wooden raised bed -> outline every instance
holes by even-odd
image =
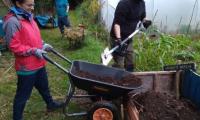
[[[175,81],[179,81],[179,77],[178,79],[177,74],[181,74],[174,71],[152,71],[148,72],[134,72],[133,74],[135,75],[142,80],[143,84],[142,87],[143,91],[150,91],[150,90],[161,92],[169,93],[175,95],[177,90],[176,89],[176,85],[177,87],[176,83],[178,83]]]
[[[135,75],[142,80],[143,83],[141,92],[153,91],[158,92],[170,94],[175,96],[179,97],[179,88],[180,76],[180,72],[172,71],[153,71],[149,72],[134,72],[133,74]],[[130,100],[128,100],[125,106],[125,109],[128,114],[127,115],[127,119],[130,120],[139,120],[139,112],[136,107],[134,103]],[[130,95],[130,99],[132,99],[131,97]]]

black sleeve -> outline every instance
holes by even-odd
[[[145,2],[143,2],[143,8],[142,12],[143,10],[141,17],[141,22],[146,16],[146,9]]]
[[[122,24],[126,21],[126,17],[128,13],[128,7],[125,2],[121,1],[120,1],[117,6],[115,12],[115,16],[114,23],[117,24],[121,25]]]

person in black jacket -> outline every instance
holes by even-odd
[[[115,46],[120,44],[120,42],[126,38],[132,33],[134,32],[137,26],[137,23],[140,21],[144,21],[146,14],[145,4],[144,0],[120,0],[116,8],[113,22],[110,33],[111,38],[110,43],[111,41],[111,47],[115,47]],[[134,62],[133,57],[134,57],[133,53],[132,38],[126,44],[126,45],[121,46],[113,53],[113,57],[114,61],[113,67],[122,68],[123,68],[126,70],[131,72],[134,71]]]

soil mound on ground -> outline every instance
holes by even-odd
[[[140,120],[200,120],[200,112],[195,109],[188,101],[184,100],[178,100],[173,97],[173,96],[161,93],[151,91],[149,92],[143,93],[138,96],[133,100],[135,100],[141,105],[144,107],[139,106],[140,110],[139,114],[140,116]]]

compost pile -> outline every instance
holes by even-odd
[[[69,27],[71,28],[66,28],[64,31],[64,37],[68,38],[66,39],[75,40],[73,41],[78,40],[82,40],[84,35],[84,29],[79,27]]]
[[[77,69],[75,74],[77,75],[77,76],[85,78],[94,80],[103,82],[111,84],[116,85],[127,87],[137,87],[142,85],[142,83],[141,79],[137,78],[135,75],[131,74],[127,75],[128,76],[124,76],[119,80],[117,80],[110,76],[100,76],[84,71],[78,70]]]
[[[69,27],[71,28],[66,28],[64,32],[64,37],[63,35],[64,39],[66,39],[68,41],[69,45],[70,48],[74,48],[81,47],[84,41],[84,28],[80,27]]]
[[[143,106],[142,108],[140,105],[140,111],[139,116],[140,114],[140,120],[200,120],[200,113],[190,104],[184,100],[178,100],[176,99],[172,96],[165,94],[151,91],[149,92],[143,93],[136,97],[133,102],[136,100],[139,104]]]

